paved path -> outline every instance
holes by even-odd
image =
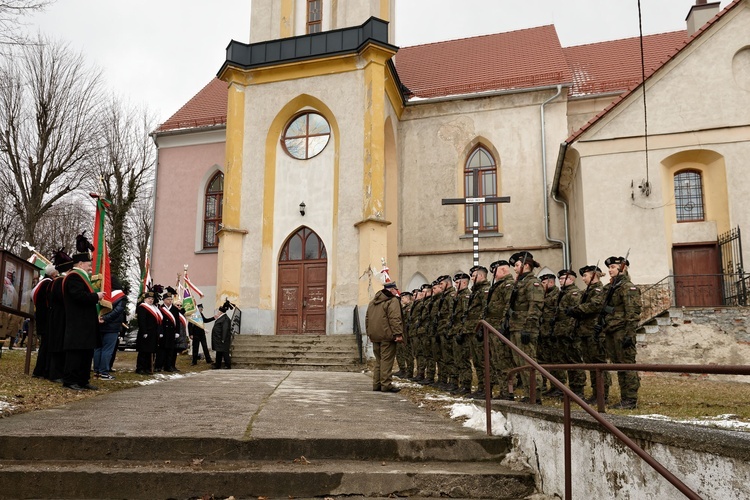
[[[472,439],[483,435],[435,413],[417,406],[399,394],[372,392],[370,376],[361,373],[241,370],[206,371],[146,386],[121,391],[51,409],[17,415],[0,420],[0,435],[11,436],[170,437],[249,439],[279,438],[294,439],[322,438],[355,439],[366,437],[372,439]]]

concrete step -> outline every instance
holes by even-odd
[[[232,354],[233,364],[241,368],[267,369],[342,370],[356,370],[362,367],[358,364],[359,354],[355,335],[330,335],[326,336],[302,335],[285,335],[281,336],[261,335],[241,335],[234,338]]]
[[[6,487],[0,490],[0,498],[102,498],[102,492],[110,492],[112,497],[133,499],[192,498],[211,495],[215,498],[224,498],[231,495],[237,498],[291,498],[347,495],[367,497],[389,497],[402,496],[522,499],[534,491],[534,478],[529,472],[515,472],[496,463],[438,462],[401,462],[328,460],[304,457],[282,461],[249,460],[235,461],[203,459],[191,454],[174,460],[164,461],[108,461],[104,462],[44,461],[2,461],[0,475]]]
[[[656,334],[660,332],[660,330],[659,325],[651,325],[647,324],[642,326],[645,334]]]

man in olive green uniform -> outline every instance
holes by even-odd
[[[556,347],[554,358],[554,363],[567,364],[579,364],[583,362],[580,352],[580,342],[576,335],[574,319],[565,314],[566,309],[579,305],[581,293],[575,284],[576,274],[574,270],[564,269],[558,272],[558,277],[560,284],[560,293],[556,310],[555,320],[551,328],[551,334]],[[562,371],[563,378],[556,377],[564,382],[568,381],[571,390],[580,397],[584,397],[585,373],[579,370],[568,370],[567,373]]]
[[[412,353],[414,357],[415,367],[415,373],[412,380],[417,381],[423,380],[424,371],[423,360],[421,352],[421,339],[419,330],[422,311],[425,303],[424,299],[425,295],[424,291],[421,287],[420,289],[415,290],[415,300],[412,306],[410,314],[409,329],[410,345]]]
[[[518,252],[509,258],[509,263],[514,266],[517,275],[516,292],[510,301],[510,338],[513,343],[531,358],[536,359],[536,344],[538,340],[542,311],[544,303],[544,294],[540,282],[532,272],[534,268],[539,266],[530,252]],[[531,402],[529,396],[529,387],[530,375],[528,370],[522,370],[521,375],[525,396],[521,402]],[[526,365],[526,361],[513,351],[513,363],[517,367]],[[533,403],[541,404],[541,390],[537,390],[536,399]],[[541,389],[541,377],[537,371],[536,376],[536,386]]]
[[[576,336],[580,341],[582,358],[585,363],[606,363],[607,359],[603,337],[600,333],[596,333],[595,328],[605,299],[604,288],[599,278],[604,275],[600,268],[594,265],[589,265],[578,269],[587,287],[582,294],[579,304],[566,309],[566,314],[576,319]],[[592,370],[589,374],[593,393],[592,397],[586,400],[591,403],[597,400],[596,371]],[[605,386],[604,399],[608,397],[610,382],[609,372],[604,371],[603,374]]]
[[[435,363],[432,357],[432,321],[431,314],[435,298],[433,295],[433,289],[436,283],[422,285],[425,292],[424,303],[421,313],[418,334],[420,338],[420,344],[421,362],[418,363],[422,371],[422,384],[430,384],[434,382],[435,372]]]
[[[403,340],[403,326],[402,313],[398,297],[399,292],[395,282],[387,282],[382,290],[377,293],[368,306],[365,320],[366,332],[372,344],[375,361],[372,381],[374,391],[391,392],[398,393],[400,389],[392,385],[392,370],[396,352],[396,344]],[[221,358],[217,356],[217,364]]]
[[[544,292],[544,303],[540,330],[540,334],[537,346],[537,361],[541,364],[551,364],[556,362],[553,355],[554,351],[554,342],[551,336],[551,325],[554,323],[557,309],[560,291],[556,284],[556,276],[550,273],[538,276]],[[543,377],[542,381],[543,385],[542,389],[545,395],[557,396],[561,393],[551,384],[547,390],[547,379]],[[552,371],[551,374],[559,379],[561,375],[560,371]]]
[[[478,379],[477,391],[470,395],[477,399],[485,399],[484,388],[484,358],[483,343],[478,336],[476,332],[478,322],[483,319],[486,306],[488,293],[490,288],[490,284],[487,280],[487,276],[488,270],[482,266],[475,266],[470,269],[471,279],[473,283],[466,311],[464,316],[462,333],[466,338],[471,355],[471,359]]]
[[[472,376],[470,360],[471,356],[468,342],[462,333],[464,325],[463,320],[466,314],[471,293],[468,287],[470,278],[468,274],[460,272],[454,275],[453,280],[457,289],[453,304],[453,308],[451,316],[451,335],[452,363],[455,388],[451,392],[457,395],[464,395],[471,393]]]
[[[507,311],[514,285],[514,281],[510,271],[509,261],[499,260],[491,263],[490,268],[494,281],[488,292],[485,314],[485,320],[508,339],[509,333],[504,324]],[[491,356],[490,360],[491,366],[486,368],[490,370],[491,383],[499,385],[498,399],[514,400],[513,395],[508,392],[508,372],[514,366],[510,348],[493,334],[490,339]],[[488,390],[492,390],[491,386]]]
[[[399,369],[393,376],[401,378],[411,377],[413,374],[413,359],[410,352],[409,341],[409,321],[413,295],[410,291],[401,292],[400,301],[404,323],[403,327],[404,335],[403,341],[397,344],[396,357]]]
[[[610,281],[604,288],[605,302],[603,310],[604,314],[604,323],[602,331],[604,335],[607,355],[611,363],[618,364],[636,363],[636,329],[640,319],[641,307],[641,296],[640,291],[631,281],[628,273],[629,263],[624,257],[613,257],[606,259],[605,264],[609,269]],[[621,401],[612,407],[618,409],[634,409],[637,405],[637,395],[640,384],[640,379],[637,372],[629,371],[618,371],[618,382],[620,387]]]
[[[433,308],[435,331],[433,349],[433,355],[437,363],[438,369],[438,387],[445,390],[451,390],[452,370],[448,353],[453,351],[449,348],[450,341],[449,337],[450,331],[450,320],[455,292],[451,277],[447,275],[442,275],[437,279],[438,285],[438,298],[436,304]]]

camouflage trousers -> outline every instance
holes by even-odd
[[[454,337],[453,348],[453,360],[456,371],[456,383],[461,387],[471,390],[473,375],[471,364],[472,355],[471,351],[469,338],[464,334],[458,342],[458,337]]]
[[[484,357],[484,347],[483,342],[478,342],[476,334],[471,334],[466,337],[465,343],[469,345],[468,346],[470,353],[471,361],[473,364],[478,380],[478,392],[484,392],[484,374],[485,370]]]
[[[536,346],[537,340],[533,338],[531,340],[528,344],[523,344],[521,340],[521,332],[511,332],[511,336],[510,340],[522,351],[527,355],[533,359],[536,359]],[[530,370],[520,370],[521,378],[523,385],[523,392],[525,396],[529,397]],[[516,367],[525,366],[527,363],[523,358],[514,351],[512,353],[512,358],[513,366]],[[540,373],[535,371],[536,375],[537,399],[539,399],[541,395],[540,391],[542,385]]]
[[[540,335],[537,344],[537,361],[541,364],[551,364],[555,363],[553,356],[553,339],[548,335]],[[551,375],[561,380],[561,371],[551,371]],[[546,377],[543,377],[543,385],[545,389],[548,386]],[[564,372],[562,374],[564,377]]]
[[[441,339],[437,335],[433,335],[431,341],[431,350],[432,366],[437,366],[437,376],[439,381],[445,381],[445,368],[443,364],[442,345]]]
[[[398,364],[399,370],[403,372],[408,376],[412,376],[413,372],[413,358],[412,354],[411,343],[408,339],[403,342],[397,343],[396,358]]]
[[[581,352],[584,363],[607,363],[607,358],[603,340],[598,340],[597,337],[590,335],[580,337]],[[609,372],[603,370],[602,375],[604,378],[605,391],[604,392],[605,400],[608,396],[611,381]],[[596,371],[593,370],[589,372],[590,383],[593,391],[593,397],[597,396],[596,379]]]
[[[435,351],[436,343],[433,335],[427,333],[423,338],[422,343],[425,362],[424,367],[424,377],[432,381],[434,379],[436,370]]]
[[[552,341],[552,362],[555,364],[579,364],[584,362],[580,351],[579,342],[572,337],[564,336],[555,336]],[[585,372],[580,370],[571,370],[563,371],[556,371],[552,374],[562,382],[568,383],[571,390],[582,397],[586,381]]]
[[[458,375],[458,366],[455,361],[456,339],[455,335],[449,335],[447,336],[442,336],[440,345],[442,361],[441,362],[443,372],[440,375],[440,379],[445,382],[457,383]]]
[[[423,334],[415,339],[415,344],[417,355],[417,368],[418,366],[417,376],[427,377],[429,343],[429,337]],[[434,368],[433,370],[433,377],[434,375]]]
[[[605,337],[605,343],[607,355],[611,363],[615,364],[636,363],[636,357],[635,334],[629,334],[622,330],[607,331]],[[621,399],[637,399],[637,395],[640,385],[640,378],[637,372],[629,371],[618,371],[617,374],[621,395]],[[628,336],[632,336],[632,341],[628,347],[623,347],[623,343]]]
[[[514,367],[514,361],[511,349],[493,334],[490,334],[490,361],[491,365],[490,370],[490,375],[491,385],[499,385],[499,394],[501,397],[509,394],[508,387],[508,374],[510,369]],[[527,385],[528,381],[523,382]]]

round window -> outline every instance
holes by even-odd
[[[328,143],[330,138],[330,126],[324,117],[317,113],[311,112],[306,112],[295,117],[286,128],[282,140],[282,144],[285,150],[291,157],[302,160],[311,158],[321,153]]]

